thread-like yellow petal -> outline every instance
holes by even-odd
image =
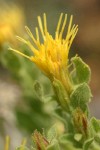
[[[25,28],[28,34],[31,38],[36,45],[37,43],[37,42],[30,30],[26,25]]]
[[[67,19],[67,14],[65,14],[64,22],[63,23],[62,28],[60,32],[59,38],[62,38],[62,36],[64,29],[66,25]]]
[[[43,27],[42,23],[41,18],[42,17],[38,16],[38,20],[39,26],[43,39],[45,40],[45,35],[44,34]]]
[[[47,32],[47,25],[46,14],[44,12],[43,16],[44,22],[44,31],[46,35]]]
[[[23,53],[18,50],[12,49],[14,48],[9,48],[9,50],[13,51],[29,59],[30,59],[30,57]]]
[[[61,13],[60,17],[58,22],[56,31],[58,34],[59,36],[59,32],[60,28],[63,15],[63,13]]]

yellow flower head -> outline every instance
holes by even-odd
[[[14,4],[8,5],[4,3],[3,2],[0,6],[0,45],[4,44],[5,42],[9,42],[13,43],[15,42],[14,38],[15,40],[15,35],[17,34],[21,34],[23,32],[24,20],[25,20],[24,17],[23,12],[16,6]]]
[[[51,80],[54,76],[54,78],[59,79],[61,78],[61,74],[65,69],[66,71],[66,66],[68,62],[68,53],[74,38],[78,30],[78,26],[72,25],[73,16],[70,17],[70,21],[69,21],[67,33],[64,39],[62,36],[67,22],[67,14],[65,14],[64,19],[64,21],[62,21],[63,17],[63,13],[61,13],[57,26],[55,33],[55,37],[51,37],[53,36],[49,34],[47,27],[46,14],[43,15],[43,22],[40,16],[38,16],[38,22],[41,34],[42,34],[43,42],[40,42],[39,33],[39,31],[37,27],[36,28],[36,39],[33,35],[28,27],[26,27],[26,30],[28,34],[33,41],[35,45],[35,48],[31,43],[31,42],[20,37],[16,37],[22,42],[23,42],[28,45],[31,50],[33,51],[34,55],[32,56],[28,56],[22,53],[17,50],[11,49],[12,50],[20,54],[29,59],[37,65]]]

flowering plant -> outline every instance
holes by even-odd
[[[17,150],[100,150],[100,121],[95,118],[90,118],[89,113],[88,104],[91,100],[92,95],[90,88],[88,84],[90,82],[91,72],[89,67],[80,57],[76,56],[70,59],[69,61],[68,56],[71,45],[77,33],[78,29],[78,25],[72,25],[73,16],[71,16],[68,25],[68,29],[65,38],[63,38],[63,34],[67,21],[67,14],[64,18],[64,21],[62,21],[63,17],[63,14],[61,14],[58,23],[54,39],[49,33],[47,27],[46,15],[44,13],[43,18],[43,24],[40,15],[38,18],[39,28],[43,39],[40,43],[39,31],[36,26],[36,39],[33,35],[28,27],[26,27],[26,31],[35,45],[30,42],[30,40],[26,40],[20,37],[16,38],[27,45],[32,50],[33,54],[31,57],[23,53],[18,50],[11,48],[9,49],[27,58],[36,64],[39,69],[50,79],[53,90],[53,95],[49,96],[49,100],[49,101],[53,101],[57,104],[54,110],[55,117],[59,118],[63,122],[64,126],[64,132],[60,135],[58,135],[55,125],[46,133],[41,134],[36,130],[32,136],[32,141],[35,143],[29,148],[25,147],[25,143],[20,146]],[[43,95],[41,83],[37,82],[34,85],[34,89],[42,101],[48,100],[48,98]]]

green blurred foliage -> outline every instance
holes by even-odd
[[[23,129],[21,130],[25,130],[29,133],[32,133],[33,131],[33,130],[37,129],[41,132],[42,128],[47,128],[51,125],[53,120],[48,109],[48,112],[45,108],[47,104],[46,102],[44,103],[41,98],[37,95],[38,89],[34,90],[34,85],[37,79],[40,83],[44,84],[43,85],[43,93],[46,95],[52,93],[51,87],[50,85],[50,81],[45,77],[44,76],[33,63],[26,59],[10,51],[8,51],[6,45],[2,51],[1,50],[0,56],[0,60],[4,68],[6,68],[10,73],[14,80],[18,83],[20,88],[21,88],[22,95],[18,101],[16,106],[15,107],[15,112],[14,112],[17,118],[19,128]],[[24,44],[21,48],[25,54],[31,55],[30,54],[28,50]]]

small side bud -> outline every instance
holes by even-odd
[[[32,135],[33,140],[35,143],[37,150],[41,150],[46,149],[46,148],[49,144],[49,143],[45,137],[40,133],[36,130],[35,129],[33,136]]]

